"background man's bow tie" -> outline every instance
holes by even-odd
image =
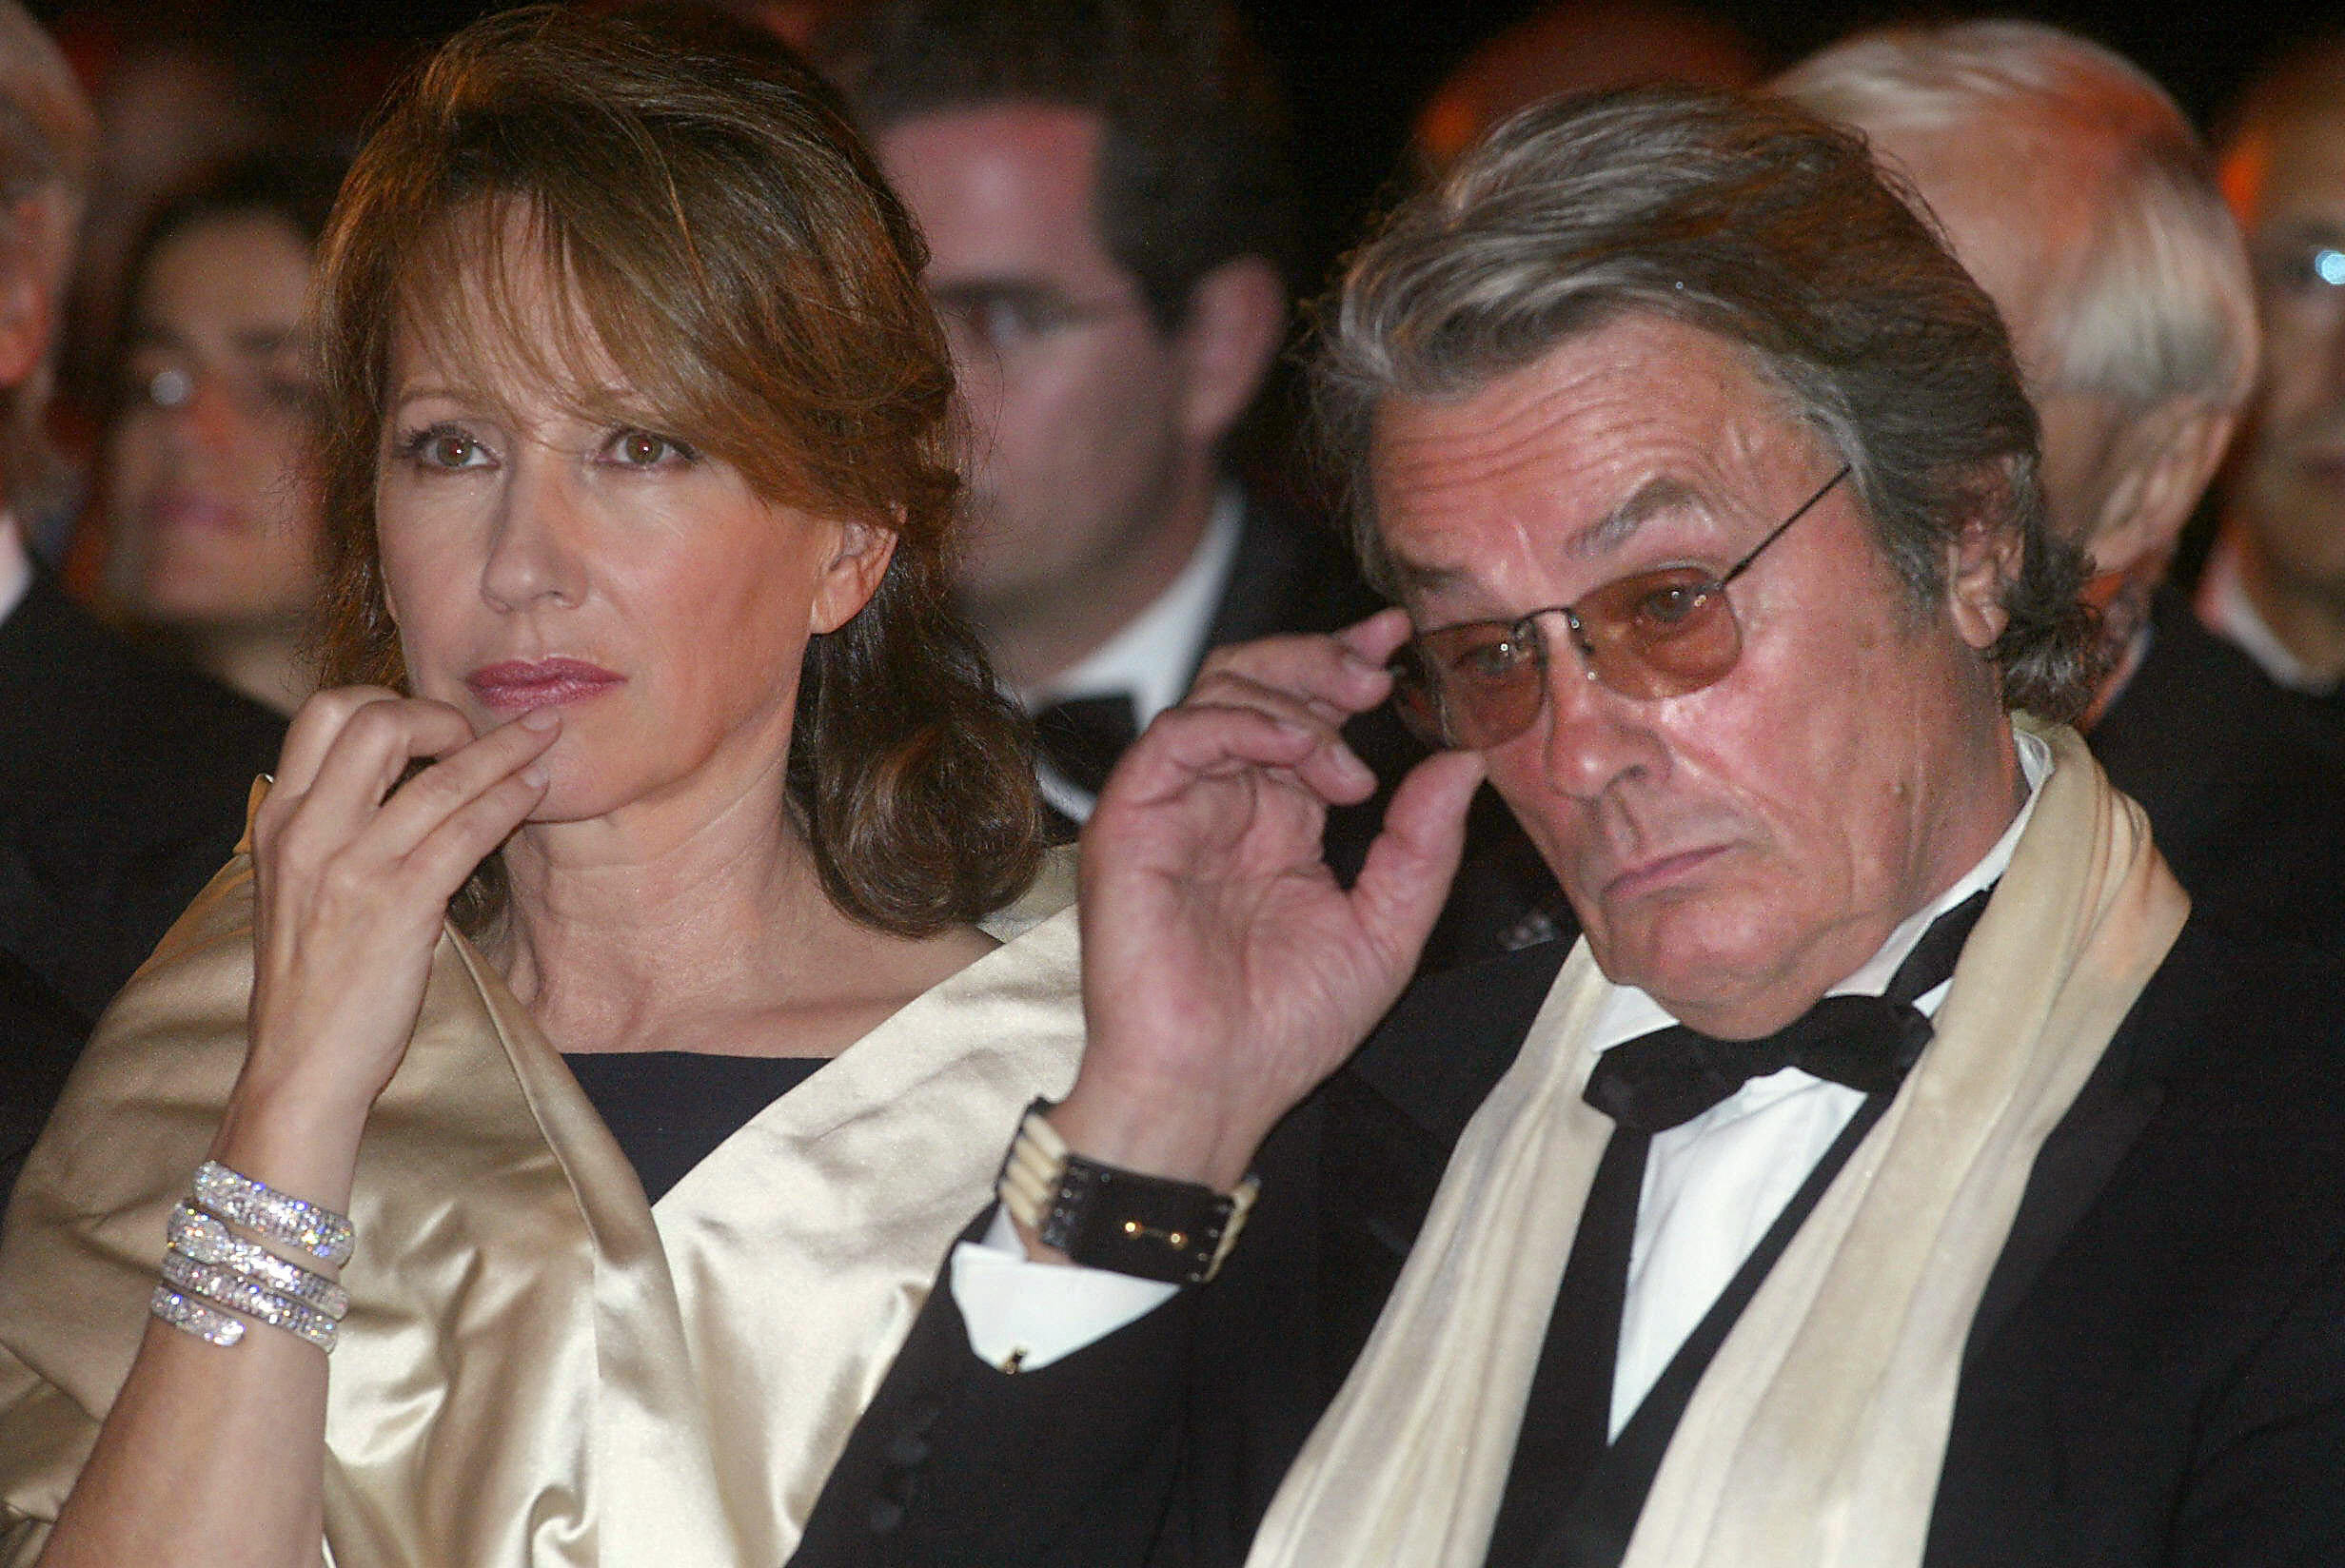
[[[1070,784],[1095,797],[1099,794],[1117,760],[1138,735],[1137,708],[1128,693],[1111,693],[1065,699],[1041,708],[1035,715],[1038,750],[1054,773]]]

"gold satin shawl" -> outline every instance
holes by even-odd
[[[2153,848],[2140,809],[2113,789],[2075,733],[2015,716],[2050,744],[2056,761],[2004,875],[1962,952],[1930,1044],[1902,1091],[1841,1172],[1721,1346],[1678,1425],[1632,1537],[1623,1568],[1892,1568],[1919,1562],[1943,1455],[1963,1343],[1987,1276],[2002,1247],[2035,1157],[2183,926],[2189,902]],[[1583,941],[1566,963],[1512,1067],[1461,1136],[1422,1232],[1360,1361],[1281,1486],[1247,1561],[1252,1568],[1481,1568],[1516,1445],[1526,1399],[1579,1215],[1612,1123],[1580,1097],[1595,1057],[1587,1040],[1606,986]]]
[[[787,1558],[855,1420],[884,1376],[955,1236],[982,1205],[1020,1111],[1035,1094],[1064,1095],[1082,1042],[1074,919],[1068,910],[927,991],[752,1120],[649,1209],[633,1170],[552,1047],[482,957],[452,930],[442,936],[411,1048],[366,1124],[351,1205],[359,1247],[342,1276],[354,1300],[330,1366],[325,1493],[328,1554],[338,1568],[447,1568],[451,1565],[778,1564]],[[137,1349],[170,1206],[207,1150],[243,1056],[250,973],[251,864],[240,854],[186,914],[105,1017],[18,1186],[0,1246],[0,1557],[22,1564],[36,1555]],[[1012,931],[1036,915],[1032,898],[1006,913]]]

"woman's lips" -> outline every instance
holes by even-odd
[[[510,713],[583,701],[623,683],[623,676],[589,663],[565,657],[532,661],[505,661],[483,667],[465,676],[465,685],[483,703],[494,710]]]
[[[157,531],[203,532],[234,535],[246,531],[246,519],[240,509],[226,503],[189,495],[178,494],[167,496],[153,504],[148,511],[150,525]]]

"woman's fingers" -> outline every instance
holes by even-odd
[[[356,711],[373,703],[403,701],[398,693],[378,686],[350,686],[319,691],[304,702],[290,723],[274,775],[274,793],[285,793],[296,797],[307,792],[336,737]]]
[[[363,830],[407,765],[416,757],[448,753],[473,740],[470,725],[455,708],[428,700],[392,697],[356,701],[339,714],[339,720],[314,766],[305,765],[308,777],[279,778],[256,826],[256,841],[265,853],[272,843],[311,850],[346,843]],[[314,732],[299,737],[305,748],[314,742]]]
[[[383,806],[370,832],[385,855],[405,856],[438,832],[442,825],[508,779],[528,773],[560,735],[560,715],[550,709],[534,710],[446,754],[443,758],[396,789]],[[542,792],[542,778],[527,784],[532,802]]]
[[[403,869],[419,892],[443,904],[453,895],[476,867],[520,825],[544,795],[547,780],[542,769],[527,766],[501,774],[441,819],[405,856]]]

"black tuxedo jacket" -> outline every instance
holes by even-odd
[[[2345,1051],[2338,1041],[2345,974],[2241,947],[2195,917],[2040,1157],[1970,1333],[1925,1560],[1935,1568],[2209,1568],[2345,1562]],[[1511,1057],[1563,958],[1557,943],[1420,983],[1347,1068],[1281,1125],[1261,1155],[1265,1192],[1224,1275],[1062,1362],[1013,1377],[976,1361],[942,1282],[828,1484],[797,1561],[804,1568],[854,1565],[1236,1565],[1286,1466],[1352,1361],[1399,1269],[1457,1134]]]
[[[190,671],[147,657],[94,621],[37,573],[26,596],[0,624],[0,1198],[98,1012],[230,853],[241,832],[246,797],[255,774],[272,767],[285,725],[275,715]]]
[[[2345,732],[2312,701],[2276,685],[2246,656],[2204,629],[2180,596],[2162,590],[2153,608],[2152,642],[2141,665],[2086,738],[2115,785],[2144,806],[2160,851],[2199,909],[2220,915],[2240,931],[2345,951]]]

